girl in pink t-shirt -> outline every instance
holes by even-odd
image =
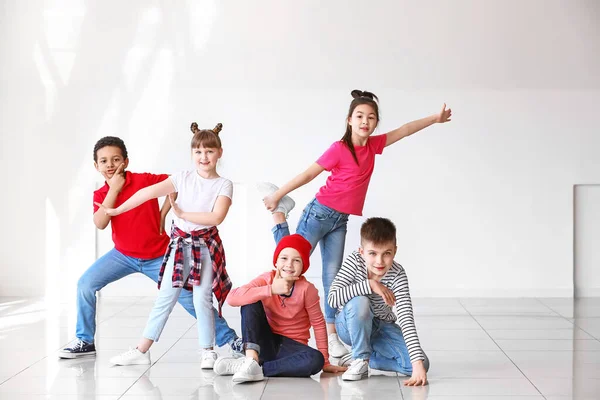
[[[306,170],[279,188],[271,183],[259,183],[259,189],[265,196],[263,200],[266,208],[272,212],[275,224],[273,231],[276,242],[290,233],[286,218],[296,203],[286,194],[308,183],[325,170],[332,172],[325,184],[303,211],[296,232],[306,238],[311,244],[313,249],[320,243],[322,259],[322,275],[324,290],[324,298],[327,298],[330,287],[343,261],[343,257],[348,215],[361,215],[368,187],[374,167],[375,155],[381,154],[384,148],[433,124],[450,121],[451,111],[445,104],[440,112],[425,118],[410,122],[394,130],[382,135],[371,136],[379,122],[378,98],[372,92],[353,90],[351,94],[353,98],[348,111],[346,131],[342,139],[334,143],[323,153],[321,157]],[[332,357],[343,357],[349,352],[338,339],[335,327],[335,310],[325,302],[325,318],[327,325],[329,353]]]

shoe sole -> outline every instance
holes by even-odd
[[[94,350],[93,352],[79,353],[59,353],[59,358],[66,359],[72,359],[84,357],[88,357],[95,356],[96,352]]]
[[[239,377],[235,377],[231,380],[235,383],[253,382],[260,381],[264,380],[264,375],[245,375],[247,376]]]
[[[215,362],[211,362],[213,363],[201,363],[201,369],[214,369]]]
[[[361,380],[368,377],[368,371],[367,371],[362,374],[358,375],[360,374],[350,375],[351,376],[342,375],[342,380],[347,381],[356,381]]]
[[[143,362],[132,362],[124,364],[118,363],[111,363],[115,366],[123,366],[140,365],[149,365],[152,363],[149,361],[145,361]]]

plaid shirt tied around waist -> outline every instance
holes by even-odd
[[[191,291],[194,286],[200,285],[201,273],[201,249],[200,239],[203,239],[208,249],[212,261],[213,275],[212,290],[218,302],[220,317],[222,306],[232,286],[231,280],[227,274],[225,256],[223,245],[216,226],[191,232],[191,233],[184,232],[173,224],[171,230],[171,239],[160,270],[158,281],[158,288],[160,288],[166,266],[174,246],[175,248],[175,255],[172,279],[172,286],[175,288],[183,288]],[[185,239],[192,239],[192,259],[193,263],[187,280],[183,282],[184,268],[184,261],[183,244]]]

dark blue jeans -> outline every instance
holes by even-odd
[[[246,349],[256,350],[259,354],[259,362],[263,368],[263,374],[268,377],[308,377],[321,371],[324,365],[324,358],[321,352],[301,343],[284,336],[273,333],[267,319],[262,302],[258,302],[241,307],[242,326],[243,334],[242,338]]]

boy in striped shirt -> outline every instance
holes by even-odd
[[[403,267],[393,260],[397,250],[395,225],[389,220],[384,218],[370,218],[361,226],[361,247],[347,257],[332,284],[327,300],[331,307],[338,308],[335,322],[338,335],[343,342],[352,347],[352,363],[342,377],[343,380],[355,381],[367,377],[369,365],[372,369],[397,372],[412,376],[403,385],[426,385],[429,360],[421,348],[414,321],[413,312],[407,277]]]

